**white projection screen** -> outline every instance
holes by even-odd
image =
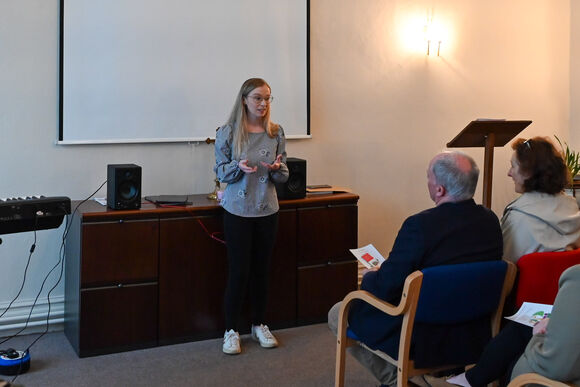
[[[252,77],[264,78],[272,87],[273,101],[271,119],[282,125],[288,138],[309,138],[309,0],[61,0],[60,79],[60,107],[59,144],[124,143],[201,141],[215,137],[215,129],[224,123],[231,110],[236,95],[243,81]]]

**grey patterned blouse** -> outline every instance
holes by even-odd
[[[287,181],[289,174],[286,162],[285,137],[281,126],[276,138],[271,138],[265,133],[249,133],[249,141],[246,147],[238,159],[233,159],[233,133],[230,125],[224,125],[218,129],[216,136],[215,147],[216,164],[214,170],[219,181],[227,184],[221,203],[225,210],[237,216],[250,217],[267,216],[276,213],[279,209],[276,191],[274,183],[282,183]],[[270,172],[267,168],[261,165],[260,160],[270,164],[274,162],[278,154],[283,154],[280,170]],[[258,166],[257,172],[246,174],[238,167],[238,162],[247,158],[249,166]]]

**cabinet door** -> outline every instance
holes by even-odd
[[[296,319],[296,252],[297,248],[296,233],[296,210],[281,210],[279,214],[278,233],[276,242],[272,256],[269,275],[269,287],[268,302],[266,310],[266,322],[272,328],[278,328],[291,326],[295,325]]]
[[[223,335],[224,326],[223,301],[227,275],[226,245],[212,238],[210,234],[223,239],[222,214],[205,217],[201,216],[160,220],[159,311],[159,339],[161,343],[167,343],[206,338]]]
[[[320,265],[299,267],[298,272],[298,324],[304,324],[322,322],[327,320],[327,315],[329,310],[335,303],[340,301],[351,291],[356,290],[357,286],[357,260]]]
[[[156,283],[146,283],[146,284],[99,288],[82,290],[80,298],[81,308],[80,318],[79,357],[153,346],[157,345],[157,298],[158,288]]]
[[[298,265],[310,265],[352,259],[349,249],[357,247],[358,214],[356,205],[341,205],[334,206],[298,209]]]
[[[159,224],[157,219],[146,220],[123,221],[95,223],[83,223],[82,228],[82,251],[81,274],[81,288],[105,285],[111,285],[150,281],[156,281],[158,270],[158,236]]]
[[[167,219],[160,220],[160,262],[159,283],[160,287],[159,310],[159,334],[161,342],[167,343],[222,336],[224,328],[223,301],[227,278],[227,254],[225,244],[211,238],[210,233],[223,240],[223,223],[221,214],[216,216]],[[294,326],[296,319],[296,212],[292,210],[280,211],[278,234],[270,268],[269,292],[266,321],[272,327]],[[247,302],[240,320],[240,328],[250,325]]]

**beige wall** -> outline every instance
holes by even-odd
[[[450,0],[428,1],[342,0],[311,0],[311,52],[312,140],[289,144],[289,152],[308,159],[309,183],[329,183],[350,187],[361,196],[359,218],[359,244],[372,243],[385,253],[389,251],[397,231],[406,216],[432,205],[426,190],[426,166],[431,156],[442,149],[472,119],[485,118],[529,119],[534,123],[523,132],[523,136],[558,134],[567,139],[569,122],[569,2],[561,0],[502,0],[480,1]],[[416,16],[425,20],[428,9],[433,15],[433,20],[446,23],[451,31],[449,40],[442,43],[440,57],[426,56],[425,52],[409,53],[401,48],[400,36],[403,20]],[[499,216],[507,203],[515,197],[511,180],[506,176],[511,147],[496,148],[492,207]],[[484,149],[474,148],[465,150],[482,163]],[[476,201],[482,201],[481,186],[476,193]]]
[[[580,109],[577,108],[580,106],[580,1],[576,0],[571,0],[570,3],[570,129],[569,144],[576,150],[580,150]]]
[[[289,142],[289,155],[308,159],[308,183],[328,183],[351,188],[360,195],[359,244],[373,243],[386,255],[405,216],[431,206],[426,189],[426,166],[432,155],[441,150],[470,120],[481,117],[534,120],[523,136],[560,134],[566,140],[569,136],[570,90],[580,90],[576,72],[570,75],[570,18],[577,19],[569,0],[311,0],[311,97],[312,139]],[[4,0],[0,2],[0,160],[2,167],[0,198],[25,194],[66,195],[78,200],[89,196],[106,178],[106,164],[133,162],[143,167],[143,194],[206,192],[212,189],[213,148],[205,144],[148,144],[63,147],[54,144],[58,131],[58,0]],[[58,262],[62,228],[40,231],[24,289],[16,304],[14,324],[21,325],[46,273]],[[1,235],[4,242],[0,247],[0,280],[5,290],[0,297],[0,311],[18,293],[33,237],[32,233]],[[440,57],[427,57],[423,51],[407,52],[399,41],[408,19],[425,18],[428,10],[452,32],[442,43]],[[508,201],[515,197],[512,182],[505,176],[511,151],[508,147],[496,149],[494,176],[493,208],[499,215]],[[53,307],[54,321],[62,317],[62,282],[52,294],[52,301],[61,303],[59,308]],[[39,299],[45,304],[47,289],[54,284],[58,273],[54,273]],[[480,164],[483,157],[483,149],[468,149]],[[573,64],[577,62],[578,50],[572,47]],[[216,90],[228,97],[236,91]],[[38,313],[39,326],[43,326],[43,312]],[[475,198],[481,202],[481,188]]]

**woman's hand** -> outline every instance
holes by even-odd
[[[245,160],[240,160],[238,163],[239,168],[245,173],[255,173],[257,170],[257,166],[251,167],[247,165],[248,161],[247,159],[243,159]]]
[[[539,334],[545,334],[547,330],[547,326],[549,321],[549,318],[544,318],[536,323],[533,327],[533,333],[534,335]]]
[[[268,169],[272,171],[275,171],[280,169],[281,160],[282,158],[282,154],[278,154],[276,158],[272,164],[264,163],[266,162],[261,162],[262,165]]]

